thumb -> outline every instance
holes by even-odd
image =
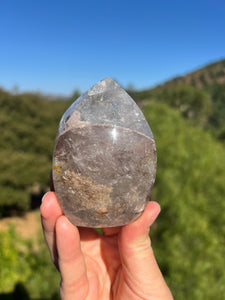
[[[153,202],[149,202],[143,214],[135,221],[122,227],[119,238],[119,247],[121,259],[123,267],[123,276],[127,284],[132,290],[139,291],[141,296],[149,296],[156,295],[160,297],[159,293],[161,294],[168,295],[169,291],[156,261],[151,245],[149,235],[149,228],[154,222],[160,212],[160,207],[158,203],[151,201]],[[165,300],[170,298],[161,298]]]

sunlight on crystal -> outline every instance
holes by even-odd
[[[117,131],[115,127],[114,127],[111,132],[113,140],[113,144],[114,143],[117,141]]]

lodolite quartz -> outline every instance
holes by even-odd
[[[124,225],[136,219],[144,211],[155,180],[156,170],[156,151],[155,142],[150,128],[142,112],[130,96],[116,82],[109,78],[105,78],[82,95],[70,106],[61,119],[55,145],[53,161],[53,181],[56,194],[64,213],[74,225],[88,227],[108,227]]]

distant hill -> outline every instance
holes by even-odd
[[[158,101],[165,102],[174,108],[179,109],[181,113],[184,117],[208,130],[217,138],[221,140],[225,140],[225,59],[213,63],[187,74],[186,75],[174,78],[166,82],[151,89],[140,91],[128,91],[131,96],[138,102]]]
[[[161,85],[159,85],[155,88],[152,90],[158,90],[162,88],[164,89],[173,87],[175,85],[182,84],[186,84],[190,85],[194,87],[201,88],[205,89],[216,84],[225,84],[225,59],[223,59],[223,60],[212,63],[192,72],[187,74],[183,76],[180,76],[168,81]]]
[[[152,96],[156,93],[164,90],[173,88],[174,86],[181,85],[188,85],[199,88],[203,89],[207,89],[215,85],[225,85],[225,59],[218,61],[207,65],[194,71],[184,75],[185,76],[179,76],[160,84],[153,88],[140,91],[127,91],[131,94],[136,96],[137,101],[144,100],[148,97]]]

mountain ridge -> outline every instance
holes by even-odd
[[[148,90],[155,90],[159,89],[163,87],[171,86],[175,84],[186,84],[194,86],[200,88],[204,88],[208,86],[216,83],[219,84],[224,84],[225,82],[225,58],[222,59],[208,64],[206,64],[201,67],[197,68],[194,70],[189,72],[185,72],[185,74],[180,76],[173,77],[173,78],[165,81]]]
[[[148,103],[149,101],[164,102],[168,104],[172,107],[179,110],[184,118],[188,119],[195,125],[199,125],[205,129],[209,130],[215,137],[225,141],[225,63],[225,59],[207,65],[183,76],[177,77],[170,80],[153,88],[141,91],[127,91],[137,103],[144,104]]]

